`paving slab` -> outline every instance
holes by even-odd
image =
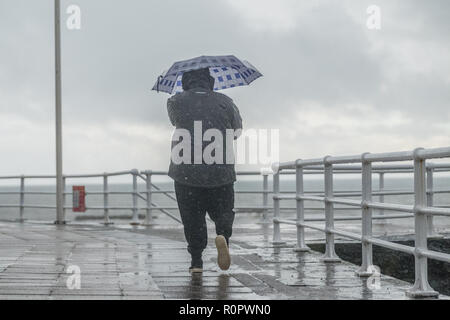
[[[211,238],[210,245],[204,252],[204,274],[191,276],[188,272],[190,262],[181,228],[172,226],[135,227],[123,226],[106,227],[94,224],[57,226],[50,224],[25,222],[21,224],[2,222],[0,226],[0,299],[87,300],[120,300],[199,299],[225,299],[229,300],[266,299],[407,299],[405,292],[412,284],[382,275],[378,287],[369,286],[367,280],[356,276],[357,266],[344,262],[333,264],[322,262],[318,252],[294,253],[295,238],[286,235],[287,245],[275,246],[270,243],[270,228],[263,225],[238,225],[231,241],[232,265],[229,271],[221,271],[216,264],[216,252]],[[79,279],[79,288],[68,287],[77,283],[75,279]],[[73,267],[80,271],[79,278]]]

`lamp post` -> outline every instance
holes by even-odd
[[[55,125],[56,141],[56,219],[55,224],[65,224],[64,203],[64,193],[63,172],[62,149],[62,108],[61,61],[61,37],[60,4],[60,0],[55,0],[54,6],[55,12],[55,119],[56,127]]]

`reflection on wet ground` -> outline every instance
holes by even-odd
[[[355,275],[357,267],[346,262],[329,264],[320,261],[320,253],[297,253],[292,250],[293,238],[283,247],[274,247],[269,243],[271,229],[265,225],[240,226],[236,228],[231,247],[234,263],[229,271],[223,272],[216,266],[216,253],[214,247],[208,247],[204,255],[204,274],[191,275],[187,272],[190,262],[180,228],[159,226],[149,227],[108,227],[89,225],[69,225],[62,227],[47,224],[17,223],[0,222],[0,299],[240,299],[406,299],[404,292],[411,284],[389,277],[381,276],[379,288],[373,288],[370,282]],[[80,289],[72,288],[76,274],[66,272],[71,265],[80,268]]]

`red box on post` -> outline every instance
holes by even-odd
[[[86,195],[85,190],[85,186],[73,186],[72,190],[73,196],[73,212],[86,212],[86,206],[85,199]]]

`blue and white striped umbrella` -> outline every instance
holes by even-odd
[[[246,61],[242,61],[232,55],[228,56],[202,56],[188,60],[176,62],[172,66],[165,74],[159,77],[152,90],[165,92],[171,94],[175,94],[183,91],[182,86],[182,77],[185,72],[209,67],[211,76],[215,78],[214,91],[248,85],[262,75],[256,68]]]

